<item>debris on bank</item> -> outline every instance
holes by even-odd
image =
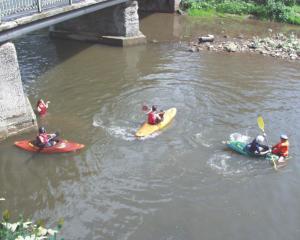
[[[203,36],[198,38],[198,42],[191,42],[189,51],[193,52],[205,50],[219,52],[223,51],[228,52],[249,52],[258,53],[264,55],[268,55],[274,57],[285,59],[296,60],[300,60],[300,40],[295,34],[291,34],[287,36],[281,33],[279,33],[269,36],[271,37],[260,38],[256,36],[251,39],[245,39],[242,35],[236,38],[229,38],[227,35],[222,38],[211,35]]]
[[[209,42],[213,42],[214,40],[214,35],[212,35],[208,34],[210,35],[199,37],[198,41],[199,39],[199,43]]]

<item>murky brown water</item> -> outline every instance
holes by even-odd
[[[62,137],[86,144],[86,148],[78,153],[48,155],[32,154],[15,148],[12,143],[17,139],[34,137],[33,133],[8,139],[0,145],[0,197],[6,197],[6,201],[0,203],[0,209],[10,209],[14,216],[21,212],[26,216],[45,220],[48,226],[55,226],[55,221],[62,217],[66,220],[61,235],[66,239],[101,239],[160,240],[207,239],[249,240],[256,239],[289,240],[300,239],[300,198],[299,158],[300,75],[300,64],[256,55],[201,52],[197,53],[188,53],[188,40],[200,33],[224,31],[228,34],[240,34],[263,33],[269,28],[282,30],[282,24],[259,24],[254,21],[226,24],[215,23],[164,14],[156,14],[143,18],[141,29],[150,41],[154,39],[159,42],[131,48],[120,48],[49,39],[44,32],[29,35],[16,42],[25,88],[33,104],[40,96],[51,100],[50,113],[42,121],[49,131],[59,131]],[[278,140],[279,134],[285,132],[290,136],[292,158],[287,168],[276,173],[268,163],[246,158],[225,149],[221,142],[234,132],[240,132],[252,136],[260,132],[255,122],[258,114],[263,115],[267,132],[272,143]],[[142,103],[157,104],[162,108],[176,107],[178,111],[175,121],[165,130],[151,138],[138,141],[132,136],[145,117],[141,110]],[[293,27],[298,33],[300,27]]]

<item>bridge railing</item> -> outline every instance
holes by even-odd
[[[7,19],[14,17],[16,18],[22,16],[36,12],[41,12],[44,10],[52,8],[64,6],[69,5],[71,5],[73,0],[0,0],[0,24],[1,22],[1,18],[4,22],[6,18]]]

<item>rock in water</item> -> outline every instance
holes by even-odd
[[[213,42],[214,40],[214,35],[212,35],[208,34],[210,35],[199,37],[198,41],[199,39],[199,43],[209,42]]]
[[[236,43],[230,42],[224,46],[224,49],[228,52],[236,52],[237,50],[237,45],[235,44]]]

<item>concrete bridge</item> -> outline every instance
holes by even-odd
[[[36,117],[28,100],[24,93],[21,78],[16,51],[14,45],[11,41],[15,38],[27,33],[44,28],[49,27],[49,36],[82,41],[87,41],[120,46],[129,46],[146,43],[146,37],[140,32],[138,10],[154,12],[175,12],[179,6],[180,0],[19,0],[15,1],[11,0],[3,0],[0,3],[0,111],[0,140],[14,134],[37,127]]]

